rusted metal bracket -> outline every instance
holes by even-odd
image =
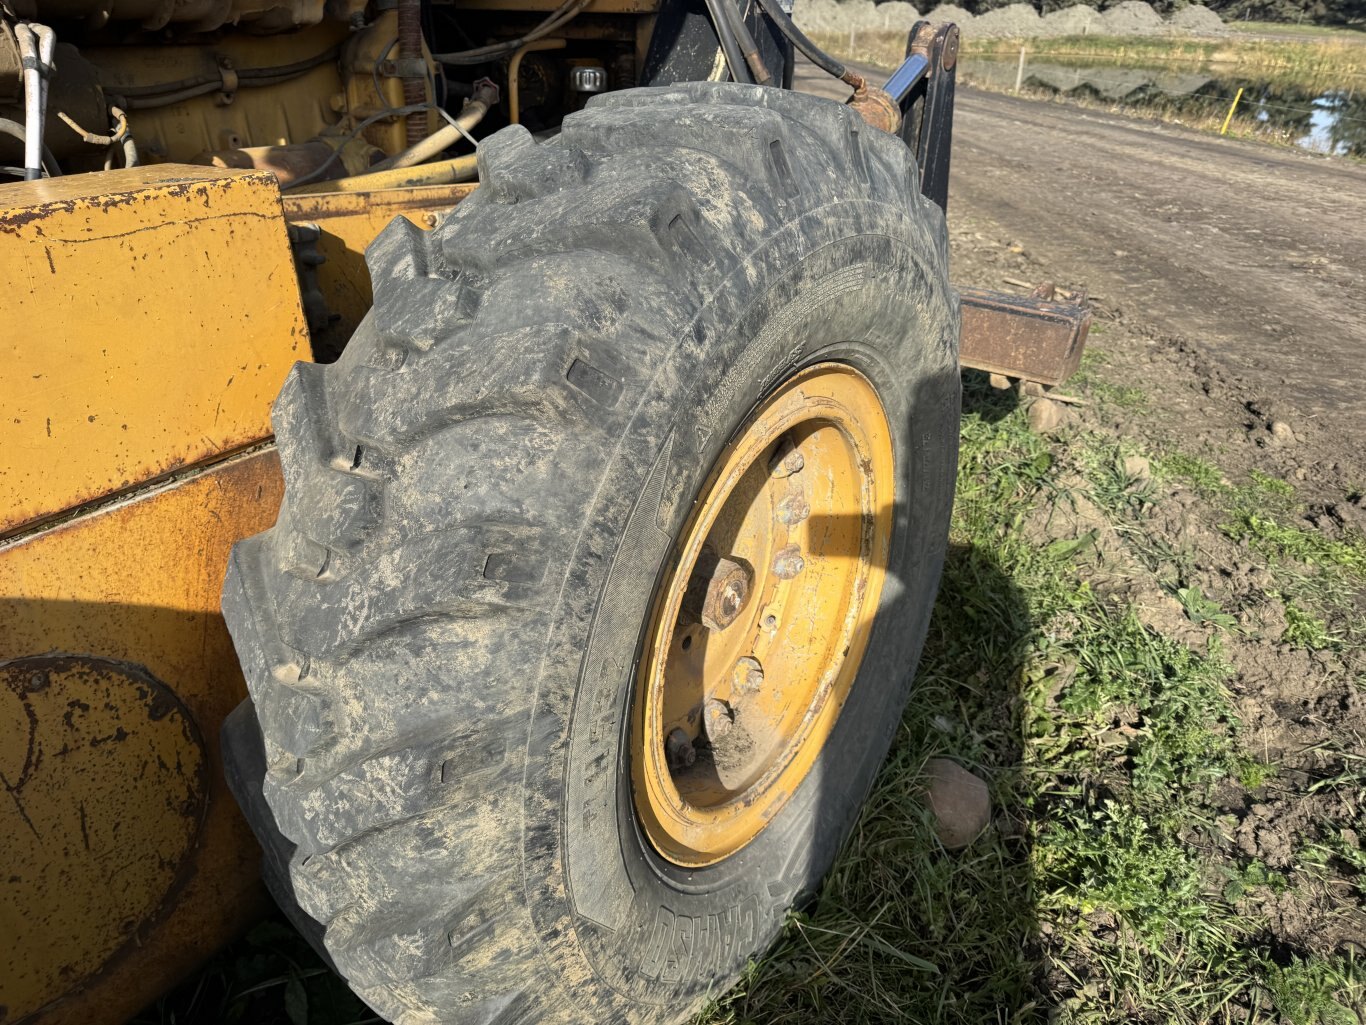
[[[1060,384],[1075,372],[1080,362],[1092,316],[1084,305],[1058,302],[1034,296],[1022,296],[982,289],[959,287],[963,321],[960,339],[960,362],[962,366],[1050,386]]]
[[[906,53],[907,63],[902,66],[911,80],[907,89],[897,82],[899,71],[887,84],[887,90],[897,96],[903,113],[900,135],[915,155],[920,171],[921,193],[946,211],[947,205],[957,58],[959,47],[959,29],[951,23],[936,27],[925,21],[918,21],[908,35]],[[926,62],[925,72],[912,75],[919,63],[911,60],[918,57]]]

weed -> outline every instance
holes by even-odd
[[[1158,456],[1153,463],[1154,472],[1159,480],[1178,481],[1188,484],[1203,496],[1208,498],[1220,495],[1229,489],[1229,485],[1218,467],[1206,460],[1177,451],[1173,451]]]
[[[1226,629],[1234,627],[1237,621],[1233,616],[1225,613],[1219,603],[1204,596],[1198,587],[1181,587],[1176,590],[1176,594],[1188,619],[1197,624],[1208,623]]]
[[[1313,650],[1322,650],[1334,648],[1340,644],[1341,638],[1331,635],[1325,622],[1321,619],[1302,609],[1292,601],[1284,600],[1284,607],[1287,624],[1281,640],[1292,647]]]
[[[1358,541],[1343,541],[1327,538],[1317,532],[1286,525],[1267,515],[1244,507],[1235,510],[1230,518],[1219,526],[1221,530],[1235,540],[1247,539],[1258,550],[1271,557],[1289,559],[1311,566],[1326,566],[1349,570],[1359,574],[1366,574],[1366,548]]]
[[[1293,1025],[1359,1025],[1360,1019],[1352,1007],[1366,1006],[1366,972],[1354,959],[1344,958],[1326,959],[1293,957],[1284,966],[1264,958],[1261,963],[1262,982],[1271,995],[1279,1012]]]

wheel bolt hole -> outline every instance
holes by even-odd
[[[681,642],[681,646],[682,650],[687,651],[692,647],[693,639],[691,635],[685,635]]]

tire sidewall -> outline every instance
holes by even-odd
[[[885,232],[890,210],[867,202],[816,211],[747,259],[710,300],[668,364],[658,369],[609,465],[571,561],[559,614],[538,684],[529,745],[523,863],[528,905],[544,952],[575,1002],[591,1014],[630,1015],[633,1020],[677,1020],[708,995],[723,992],[751,956],[771,943],[793,901],[817,887],[850,827],[894,733],[928,623],[945,547],[958,431],[957,306],[942,269],[902,209],[899,238]],[[660,859],[639,832],[632,806],[627,749],[635,667],[652,595],[698,492],[722,449],[761,399],[797,370],[826,360],[848,363],[874,383],[890,422],[896,467],[894,540],[881,604],[864,660],[834,732],[796,793],[755,841],[714,867],[685,871]]]

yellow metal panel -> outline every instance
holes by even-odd
[[[219,610],[219,595],[230,544],[273,523],[283,490],[277,459],[270,448],[244,454],[0,548],[0,769],[8,792],[0,807],[0,937],[0,992],[7,1007],[0,1020],[67,1025],[121,1022],[164,991],[260,912],[259,853],[218,771],[220,721],[245,695],[245,686]]]
[[[317,269],[318,287],[329,312],[338,319],[317,334],[317,342],[325,349],[338,352],[372,304],[371,282],[363,255],[368,244],[397,216],[404,216],[421,228],[431,229],[439,218],[474,191],[476,183],[445,185],[387,189],[375,192],[298,194],[283,196],[284,215],[291,224],[315,224],[322,230],[316,246],[325,260]]]
[[[177,468],[215,458],[269,436],[269,407],[294,359],[309,357],[308,339],[275,178],[267,173],[162,165],[0,186],[0,373],[5,415],[0,421],[0,534],[155,478]]]

